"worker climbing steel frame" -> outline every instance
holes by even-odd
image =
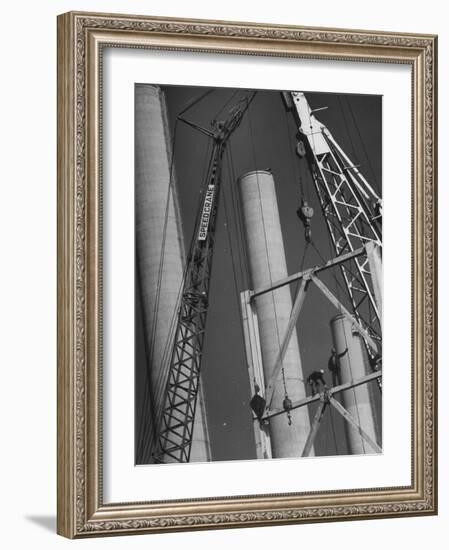
[[[158,424],[158,436],[153,456],[154,462],[189,462],[193,433],[194,419],[198,393],[201,362],[208,306],[209,290],[215,238],[215,228],[221,183],[222,160],[228,140],[241,121],[256,92],[244,92],[242,98],[229,110],[227,120],[214,122],[214,130],[210,131],[179,117],[179,120],[207,135],[214,141],[208,171],[203,190],[202,208],[195,226],[195,235],[188,255],[174,339],[174,343],[169,365],[163,405]]]
[[[336,256],[353,251],[368,243],[375,244],[379,258],[382,245],[381,234],[382,202],[379,196],[339,145],[325,125],[318,121],[314,113],[327,107],[312,110],[304,94],[300,92],[285,92],[283,95],[288,109],[292,110],[299,132],[299,143],[309,165],[312,177]],[[353,314],[372,338],[381,341],[381,312],[378,305],[379,297],[375,297],[375,291],[381,293],[380,270],[373,274],[373,267],[368,254],[355,257],[341,268],[347,293],[348,301],[351,305]],[[372,254],[372,248],[367,250]]]
[[[354,315],[350,313],[321,280],[317,276],[320,272],[340,266],[360,258],[369,258],[375,268],[375,248],[373,243],[368,243],[358,249],[341,255],[323,264],[292,275],[261,288],[241,293],[241,303],[250,379],[258,381],[259,388],[265,387],[264,396],[266,407],[264,415],[260,418],[253,418],[254,422],[259,422],[259,426],[255,425],[257,458],[266,458],[269,453],[269,440],[266,436],[265,426],[269,419],[280,414],[287,414],[287,409],[270,409],[274,391],[281,371],[283,358],[299,317],[309,284],[313,283],[336,308],[351,321],[374,356],[378,353],[378,343]],[[258,345],[258,326],[254,306],[257,297],[297,281],[301,281],[292,309],[290,317],[270,379],[263,384],[263,373]],[[309,456],[323,415],[328,405],[333,407],[360,435],[374,452],[381,452],[381,449],[364,430],[357,420],[332,396],[336,394],[375,380],[380,381],[383,372],[379,370],[357,380],[337,386],[292,404],[288,411],[319,401],[319,405],[315,414],[307,441],[302,452],[302,456]],[[378,310],[382,310],[382,294],[375,292],[379,299]]]

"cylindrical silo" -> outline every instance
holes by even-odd
[[[193,437],[190,455],[190,462],[207,462],[212,460],[211,453],[207,418],[204,401],[203,387],[200,379],[196,408],[195,418],[193,430]]]
[[[256,289],[288,276],[273,174],[268,171],[253,171],[242,176],[239,181],[252,288]],[[259,327],[264,376],[266,381],[270,379],[292,309],[292,300],[289,286],[285,286],[256,298],[256,309]],[[307,407],[302,407],[291,411],[292,422],[290,426],[286,415],[281,415],[270,419],[270,434],[273,458],[290,457],[300,457],[310,430],[310,421]],[[280,373],[275,387],[271,408],[282,408],[285,395],[284,380],[288,395],[292,402],[302,399],[306,395],[296,329],[292,336],[283,360],[283,373]]]
[[[340,359],[340,384],[355,382],[371,372],[367,366],[363,349],[364,343],[357,328],[347,316],[340,314],[332,319],[330,323],[335,350],[337,354],[342,354],[348,350]],[[372,399],[367,383],[340,393],[343,406],[364,431],[374,442],[378,442]],[[353,454],[368,454],[376,452],[349,423],[345,421],[345,427],[348,445],[348,453]]]
[[[151,392],[142,397],[151,407],[142,407],[138,413],[137,423],[143,426],[138,433],[147,435],[151,441],[137,457],[140,464],[150,462],[155,440],[155,419],[162,409],[166,381],[179,295],[182,282],[185,250],[172,161],[171,142],[164,94],[158,86],[138,83],[135,87],[135,233],[137,278],[140,289],[147,367],[150,374]],[[199,423],[194,429],[197,438],[192,447],[192,456],[199,456],[201,460],[210,460],[209,441],[205,419],[199,418],[205,411],[200,390],[197,418]],[[136,372],[137,392],[141,391],[138,384],[147,384],[146,373]]]

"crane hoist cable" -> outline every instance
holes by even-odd
[[[311,244],[311,245],[317,254],[323,264],[325,264],[327,261],[321,253],[318,248],[315,242],[312,239]],[[345,293],[345,290],[342,284],[338,280],[338,279],[334,273],[332,273],[332,276],[334,280],[342,292]]]
[[[355,147],[349,127],[348,121],[344,109],[343,102],[340,95],[336,95],[336,100],[338,103],[339,110],[341,115],[348,139],[351,146],[353,156],[353,160],[354,160],[356,164],[361,164],[360,163]]]
[[[290,129],[289,118],[285,109],[282,109],[284,113],[284,117],[286,132],[286,137],[287,145],[286,147],[289,152],[289,160],[291,176],[292,181],[299,182],[300,187],[302,195],[304,196],[303,184],[301,176],[297,172],[297,164],[295,156],[292,150],[290,137],[291,131]],[[283,96],[279,95],[280,100],[282,101],[282,97]]]
[[[290,411],[293,405],[291,400],[288,395],[288,391],[284,368],[283,365],[281,370],[282,376],[282,381],[283,385],[284,393],[283,407],[286,412],[289,427],[293,424]],[[300,272],[304,271],[304,266],[308,248],[310,243],[306,241],[300,267]],[[294,292],[295,298],[294,300],[295,302],[300,288],[301,281],[299,279],[296,284],[295,294]],[[299,380],[304,383],[304,379],[300,378]]]
[[[143,371],[144,380],[143,383],[144,390],[138,417],[140,422],[138,427],[137,436],[137,441],[136,458],[137,462],[142,462],[142,451],[143,439],[148,430],[148,429],[153,430],[151,419],[149,419],[150,410],[153,406],[149,403],[150,397],[150,383],[147,365],[144,366],[146,367]],[[143,337],[145,356],[145,358],[149,357],[149,353],[147,339]],[[140,277],[136,277],[136,285],[139,289],[139,294],[141,295],[140,286],[141,288],[141,281]],[[145,324],[143,320],[144,326],[145,331]],[[152,413],[155,412],[153,409]]]
[[[237,90],[234,90],[230,97],[226,100],[216,113],[213,118],[212,120],[212,124],[214,124],[218,119],[220,115],[224,110],[231,102],[239,91],[239,89],[235,89]]]
[[[353,111],[352,107],[347,97],[346,99],[347,105],[355,128],[357,132],[359,141],[361,145],[364,152],[364,155],[367,161],[367,163],[374,181],[376,185],[377,190],[379,190],[379,183],[374,170],[371,160],[370,155],[368,155],[366,147],[361,133],[355,117]]]
[[[307,154],[304,143],[300,135],[297,136],[299,140],[297,143],[296,152],[297,156],[301,159],[300,164],[300,173],[298,179],[301,197],[300,200],[300,204],[296,212],[304,227],[305,242],[310,243],[312,235],[311,228],[311,221],[314,214],[314,210],[309,204],[310,200],[310,196],[307,177],[305,177],[304,170],[304,161]],[[284,109],[285,117],[288,122],[287,113]],[[304,181],[306,181],[306,186],[304,185]]]
[[[273,283],[272,273],[268,248],[268,244],[262,199],[260,191],[260,185],[257,168],[257,163],[253,131],[251,112],[251,108],[248,108],[248,117],[247,117],[249,129],[251,148],[253,157],[254,169],[256,173],[257,191],[258,191],[263,231],[265,249],[267,261],[269,280],[271,286]],[[278,344],[278,349],[281,350],[281,342],[276,304],[274,297],[274,292],[270,292],[276,329],[276,333]],[[281,370],[284,377],[284,362],[281,358]]]
[[[312,238],[311,223],[312,218],[314,214],[314,210],[309,205],[305,198],[302,198],[300,206],[296,212],[298,217],[303,224],[304,228],[304,234],[306,242],[310,243]]]
[[[259,198],[259,203],[261,206],[261,214],[263,229],[265,247],[268,266],[269,281],[272,286],[273,280],[270,260],[270,256],[268,252],[268,245],[266,231],[266,227],[263,209],[263,205],[260,190],[254,142],[251,114],[251,109],[248,109],[248,122],[250,133],[250,139],[253,156],[254,166],[256,173],[256,179]],[[282,403],[283,407],[287,414],[287,421],[290,426],[292,422],[290,411],[292,407],[292,402],[288,396],[287,387],[285,376],[285,368],[283,359],[281,359],[282,386],[284,391],[284,398]],[[276,303],[274,297],[274,292],[270,293],[272,301],[276,329],[276,333],[279,349],[281,349],[281,342]]]
[[[237,242],[240,262],[242,281],[242,287],[247,288],[251,279],[250,275],[247,251],[245,245],[242,208],[238,192],[234,184],[230,186],[232,204],[235,215],[235,220],[238,237]],[[254,375],[253,380],[253,384],[256,389],[256,393],[250,402],[250,406],[254,411],[259,419],[261,418],[265,409],[265,401],[262,396],[257,394],[261,391]],[[227,152],[231,182],[236,182],[236,174],[233,157],[233,149],[232,142],[230,142]],[[254,356],[255,352],[251,337],[248,342],[250,349],[250,357]],[[244,332],[243,323],[243,318],[239,315],[242,333]]]
[[[304,226],[305,237],[306,241],[310,243],[312,239],[311,221],[314,215],[314,210],[309,204],[310,200],[309,185],[308,179],[301,173],[299,181],[301,192],[301,203],[297,211],[297,215],[303,224]],[[301,159],[305,159],[307,153],[301,136],[300,135],[297,148],[297,154]],[[313,153],[316,157],[316,150],[314,134],[311,133],[312,142],[311,144]],[[312,131],[311,113],[310,105],[308,110],[309,126]],[[307,190],[305,190],[304,183],[305,178]]]
[[[236,301],[237,311],[239,311],[240,305],[240,298],[239,285],[237,279],[237,263],[235,259],[232,240],[231,237],[231,232],[230,230],[232,225],[228,207],[226,193],[224,188],[223,190],[223,194],[224,214],[227,226],[227,231],[225,231],[227,238],[230,251],[231,261],[232,267],[235,296]],[[244,339],[244,329],[242,316],[238,314],[239,323],[241,334],[242,339]],[[232,178],[232,172],[230,172],[231,185],[229,186],[232,190],[232,185],[234,180]],[[237,224],[236,225],[236,231],[238,231]]]
[[[348,97],[343,97],[346,101],[347,109],[351,115],[354,127],[357,133],[359,142],[362,148],[366,162],[370,171],[377,191],[379,189],[377,178],[374,172],[370,157],[367,152],[365,144],[358,125],[353,113],[352,107]],[[367,211],[371,213],[372,222],[378,226],[382,217],[382,206],[379,200],[370,203],[359,193],[359,200],[364,204]],[[340,108],[346,129],[348,137],[350,141],[356,166],[360,166],[359,158],[357,154],[343,106],[342,98],[338,97]]]
[[[356,388],[352,388],[352,390],[356,407],[357,416],[359,425],[360,425],[360,417],[359,408],[356,391]],[[338,302],[340,303],[339,292],[338,288],[340,284],[335,273],[331,273],[334,279],[336,284],[336,289]],[[348,354],[347,360],[349,368],[350,374],[352,381],[354,378],[352,368],[351,360]],[[312,241],[312,245],[322,260],[323,261],[325,260],[316,245]],[[345,327],[343,330],[345,341],[345,346],[348,350],[348,345]],[[365,448],[363,438],[362,439],[362,446],[365,453]]]
[[[239,194],[234,185],[230,188],[232,189],[233,204],[236,213],[237,223],[240,235],[239,242],[241,252],[243,259],[243,267],[245,282],[245,288],[247,288],[251,279],[250,274],[248,255],[244,242],[245,242],[244,236],[245,232],[243,225],[243,210]],[[232,178],[235,183],[236,179],[236,173],[235,169],[232,143],[229,143],[228,153],[231,165],[232,173]]]
[[[208,89],[192,100],[180,110],[177,116],[178,119],[194,106],[206,97],[214,92],[215,90],[213,87],[212,89]]]
[[[247,259],[245,256],[243,244],[243,235],[239,212],[238,198],[236,196],[235,184],[236,180],[231,151],[231,144],[230,144],[226,151],[226,157],[228,164],[228,171],[230,184],[228,187],[232,209],[233,217],[231,224],[231,218],[229,218],[229,223],[231,227],[233,227],[235,233],[235,237],[233,241],[236,245],[238,260],[238,271],[240,279],[240,288],[246,288],[246,273],[248,269],[247,263]]]

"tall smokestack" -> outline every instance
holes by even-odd
[[[151,448],[155,441],[155,418],[162,409],[165,384],[168,372],[168,362],[173,344],[173,324],[176,320],[179,293],[182,283],[185,251],[177,193],[172,162],[172,149],[164,94],[158,86],[138,83],[135,87],[135,216],[137,277],[140,288],[147,368],[150,373],[151,394],[144,397],[151,400],[151,411],[137,412],[136,424],[142,426],[141,432],[149,434],[152,445],[147,445],[143,456],[137,456],[139,464],[151,462]],[[192,460],[206,461],[211,460],[202,390],[200,385],[191,454]],[[136,397],[141,385],[149,383],[144,372],[136,372]]]
[[[347,353],[340,358],[340,368],[341,384],[354,382],[366,375],[370,372],[366,364],[362,338],[359,333],[353,328],[353,324],[347,316],[340,314],[333,318],[330,323],[334,345],[337,354],[343,354],[347,348]],[[367,383],[345,391],[341,393],[342,404],[363,430],[375,443],[378,439],[376,432],[373,404]],[[349,423],[345,421],[345,427],[348,445],[349,454],[368,454],[376,452]]]
[[[250,271],[253,290],[288,276],[273,175],[268,171],[253,171],[242,176],[239,180]],[[262,357],[265,381],[270,379],[292,309],[292,301],[289,286],[284,286],[275,291],[256,297],[256,309],[259,326]],[[310,421],[307,407],[302,407],[291,411],[292,424],[288,424],[286,415],[280,415],[270,419],[270,434],[273,458],[300,457],[310,430]],[[303,399],[306,395],[297,335],[294,331],[283,360],[283,374],[280,374],[275,387],[271,408],[282,408],[285,396],[284,379],[288,395],[292,402]]]

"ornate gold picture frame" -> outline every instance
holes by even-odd
[[[437,37],[432,35],[409,34],[163,18],[123,15],[69,12],[58,17],[58,533],[69,538],[110,535],[287,524],[292,523],[429,515],[437,513],[437,236],[436,232],[437,78]],[[103,173],[104,164],[103,137],[104,52],[111,49],[125,51],[192,52],[207,56],[240,55],[242,60],[256,58],[314,60],[333,63],[402,65],[410,68],[411,102],[411,199],[399,207],[410,214],[411,266],[411,311],[404,312],[411,326],[409,357],[411,414],[410,484],[313,490],[268,491],[261,480],[260,490],[247,494],[221,494],[201,496],[156,498],[152,492],[150,469],[147,497],[116,502],[105,499],[105,445],[104,375],[108,365],[103,356],[104,297],[103,280],[108,277],[103,264],[103,245],[106,229],[103,223],[104,197],[108,195]],[[129,365],[129,377],[133,376],[133,365]]]

